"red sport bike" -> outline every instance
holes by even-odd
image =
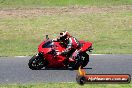
[[[88,64],[89,60],[89,55],[85,52],[89,51],[90,53],[93,49],[92,48],[92,44],[91,42],[79,41],[81,45],[80,50],[79,48],[79,53],[76,58],[77,59],[65,59],[69,57],[67,56],[71,56],[69,55],[57,55],[57,52],[61,52],[67,48],[64,46],[59,42],[54,42],[48,38],[48,35],[46,35],[46,39],[38,46],[38,54],[34,55],[29,61],[28,65],[30,69],[34,70],[38,70],[44,67],[47,68],[69,68],[71,67],[73,69],[78,69],[79,66],[85,67]],[[74,53],[72,52],[68,53],[72,55]]]

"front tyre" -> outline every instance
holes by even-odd
[[[37,55],[34,55],[29,61],[28,65],[30,69],[35,70],[39,70],[45,66],[43,64],[44,62],[43,58]]]

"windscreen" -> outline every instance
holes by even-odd
[[[44,48],[51,48],[53,46],[53,42],[51,41],[49,41],[45,43],[41,46]]]

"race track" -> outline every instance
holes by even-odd
[[[76,82],[75,77],[76,79],[76,71],[72,70],[60,69],[52,69],[32,70],[28,68],[28,60],[32,57],[0,57],[0,84],[10,83],[34,83],[51,82]],[[97,74],[102,74],[100,73],[107,74],[112,74],[110,73],[117,74],[128,74],[132,75],[132,55],[130,54],[126,54],[128,55],[90,55],[90,60],[89,64],[85,67],[85,71],[86,70],[88,74],[94,73]]]

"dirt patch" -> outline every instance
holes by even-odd
[[[124,6],[119,6],[103,7],[70,7],[54,8],[1,8],[0,11],[0,18],[11,17],[35,17],[47,15],[62,14],[77,14],[90,13],[94,14],[95,13],[110,13],[115,12],[128,11],[132,11],[132,5],[126,5]]]

